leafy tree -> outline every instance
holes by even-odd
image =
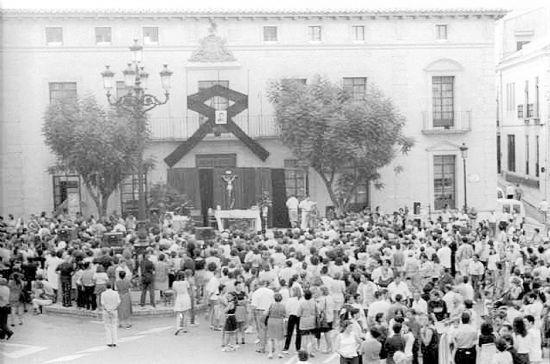
[[[282,80],[273,82],[269,89],[269,97],[275,109],[275,118],[280,128],[282,141],[301,162],[311,167],[319,174],[327,189],[332,202],[339,213],[346,211],[357,187],[365,181],[373,181],[377,187],[381,187],[379,170],[390,163],[399,152],[407,153],[415,142],[401,133],[405,121],[391,100],[383,95],[376,87],[369,85],[364,98],[358,100],[338,86],[318,76],[311,83],[305,84],[296,81]]]
[[[116,189],[127,174],[135,170],[148,135],[137,129],[137,124],[132,116],[111,110],[107,111],[99,105],[91,95],[74,100],[65,100],[51,104],[45,112],[43,127],[42,131],[47,145],[56,157],[56,165],[50,169],[69,171],[80,175],[96,206],[99,216],[106,216],[108,199]]]

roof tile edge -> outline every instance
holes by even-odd
[[[194,17],[237,16],[259,17],[272,16],[297,16],[301,15],[314,16],[351,16],[355,15],[362,16],[421,16],[440,15],[444,16],[453,15],[491,15],[499,18],[505,16],[510,10],[499,8],[476,8],[430,9],[309,9],[286,10],[282,9],[237,9],[233,10],[215,9],[194,10],[176,9],[82,9],[40,9],[7,9],[0,9],[0,14],[5,17],[16,16],[31,17],[50,16],[100,16],[104,15],[115,16],[186,16]]]

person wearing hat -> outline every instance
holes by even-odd
[[[10,330],[7,323],[8,316],[10,312],[9,300],[10,296],[10,290],[7,284],[7,280],[4,278],[0,278],[0,339],[6,338],[8,340],[13,335],[13,331]]]

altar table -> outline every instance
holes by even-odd
[[[214,214],[216,219],[219,231],[224,231],[223,222],[224,219],[239,219],[254,220],[254,227],[256,231],[260,231],[262,225],[260,213],[260,210],[215,210]]]

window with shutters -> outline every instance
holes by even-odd
[[[49,95],[50,103],[52,104],[55,102],[67,100],[76,100],[77,96],[77,86],[76,82],[49,82]]]
[[[436,27],[436,39],[439,40],[446,40],[447,38],[447,25],[445,24],[437,24]]]
[[[531,118],[535,117],[535,105],[531,103],[532,104],[527,104],[526,116],[527,118]]]
[[[147,26],[149,27],[143,27],[143,44],[146,45],[158,45],[159,43],[159,28],[157,27]]]
[[[264,42],[277,42],[278,40],[278,27],[276,26],[264,26],[263,29],[263,38]]]
[[[515,149],[515,135],[507,135],[507,152],[508,158],[507,163],[508,171],[513,172],[515,172],[516,168]]]
[[[51,46],[56,45],[62,45],[63,43],[63,28],[61,27],[46,27],[45,30],[46,37],[46,41],[47,45]]]
[[[450,127],[454,126],[454,76],[432,76],[432,104],[433,126],[436,127]]]
[[[69,195],[73,193],[78,195],[80,201],[80,179],[79,175],[53,175],[53,188],[54,210],[60,209],[64,210],[67,209],[68,199]]]
[[[112,31],[111,27],[96,27],[95,30],[95,34],[96,44],[99,45],[110,45],[112,41],[112,37],[111,32]]]
[[[434,155],[434,201],[436,210],[441,210],[448,206],[451,210],[456,208],[456,155]]]
[[[307,168],[300,164],[298,160],[292,159],[284,159],[285,179],[286,192],[287,196],[295,195],[299,199],[305,197],[308,193],[308,181]]]
[[[353,99],[357,101],[365,99],[366,95],[366,91],[367,77],[350,77],[348,78],[343,78],[343,88]]]
[[[354,25],[356,26],[352,26],[352,31],[353,41],[359,42],[363,42],[365,39],[365,26],[359,25]]]
[[[350,203],[351,205],[355,205],[354,208],[355,211],[359,211],[366,207],[368,203],[368,188],[369,184],[367,180],[364,181],[359,183],[351,198]]]
[[[523,118],[524,116],[524,105],[522,104],[518,105],[517,106],[517,118]]]
[[[309,41],[314,42],[320,42],[322,39],[322,30],[321,26],[310,26],[308,27],[309,33]]]

